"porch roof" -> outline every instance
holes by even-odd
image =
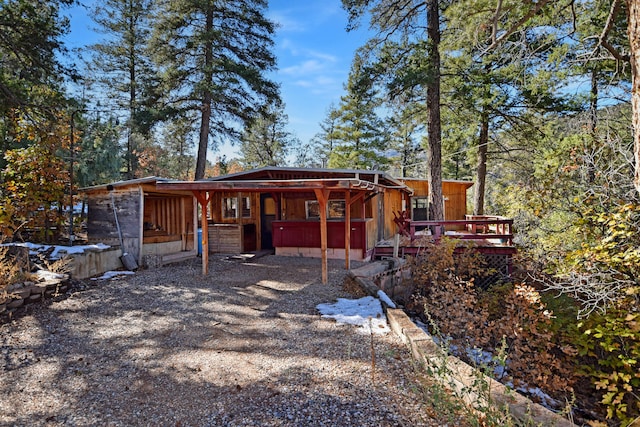
[[[173,190],[208,191],[223,191],[268,192],[309,192],[317,189],[333,191],[347,191],[351,190],[360,191],[382,192],[386,189],[393,188],[411,194],[412,190],[403,184],[390,186],[361,179],[342,179],[328,178],[326,179],[303,179],[281,180],[218,180],[182,181],[168,181],[155,183],[158,189]]]

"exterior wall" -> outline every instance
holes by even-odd
[[[281,247],[320,248],[321,244],[320,229],[320,221],[273,221],[273,243],[276,248]],[[328,248],[345,248],[345,221],[327,221],[327,244]],[[351,223],[351,235],[350,240],[352,249],[366,249],[367,239],[367,225],[372,221],[362,220],[353,220]]]
[[[467,211],[467,190],[472,183],[452,181],[443,181],[443,195],[445,198],[445,220],[463,220]],[[428,180],[420,180],[404,179],[403,182],[415,191],[412,197],[425,197],[429,195]],[[407,202],[407,211],[411,208],[409,202]]]
[[[144,245],[149,244],[178,241],[182,243],[177,251],[186,251],[195,249],[195,227],[193,223],[194,213],[194,203],[192,197],[182,196],[170,196],[162,194],[157,195],[149,194],[144,197],[144,208],[143,227]]]
[[[312,193],[294,193],[292,194],[284,194],[282,200],[282,219],[291,220],[306,220],[306,201],[316,201],[316,196]],[[351,205],[351,219],[363,219],[367,217],[363,215],[363,212],[368,211],[370,216],[371,209],[366,209],[363,205],[363,203],[358,201]],[[332,192],[329,197],[329,200],[345,200],[345,194],[340,192]]]
[[[214,192],[212,197],[209,214],[209,253],[240,253],[246,251],[252,251],[259,248],[261,240],[260,217],[260,194],[255,192]],[[223,218],[223,202],[225,198],[236,198],[238,201],[238,215],[234,218]],[[250,215],[246,217],[242,217],[242,210],[241,199],[247,196],[250,200]]]
[[[467,212],[467,186],[459,183],[445,182],[443,184],[443,193],[445,197],[445,219],[450,220],[460,220],[465,219],[465,215]]]
[[[384,194],[384,235],[381,239],[388,239],[397,233],[397,227],[393,220],[394,218],[394,213],[400,212],[409,206],[409,200],[407,199],[405,194],[399,191],[386,191]],[[403,199],[406,202],[403,204]]]
[[[113,191],[113,198],[124,243],[124,251],[133,255],[137,260],[139,256],[139,239],[142,207],[140,205],[140,191],[137,187],[132,189],[117,189]],[[113,246],[120,245],[110,192],[91,194],[88,200],[87,234],[90,242],[99,242]]]
[[[143,257],[147,255],[163,256],[164,255],[171,254],[183,251],[182,241],[169,241],[171,242],[155,243],[147,243],[143,244],[143,248],[142,253]]]

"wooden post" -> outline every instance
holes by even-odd
[[[315,194],[319,204],[320,218],[321,243],[322,273],[322,284],[328,284],[328,273],[327,250],[327,203],[330,191],[325,188],[320,189],[314,189]]]
[[[351,202],[350,191],[346,191],[345,194],[345,267],[348,271],[350,268],[350,250],[351,242],[350,238],[351,226]]]
[[[140,206],[139,215],[140,215],[139,220],[139,230],[138,253],[138,265],[143,265],[143,259],[144,237],[144,190],[141,185],[138,187],[139,193],[139,202]],[[124,246],[121,250],[125,251]]]
[[[179,201],[180,203],[179,208],[180,222],[179,226],[181,237],[182,244],[181,245],[181,250],[186,252],[187,246],[187,239],[188,227],[186,222],[185,197],[180,197]]]
[[[208,214],[208,204],[210,200],[210,194],[205,191],[194,191],[195,196],[202,207],[201,227],[202,229],[202,274],[207,276],[208,272],[208,256],[209,252],[208,243],[208,222],[207,218]]]

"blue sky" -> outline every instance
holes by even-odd
[[[271,78],[281,84],[282,97],[286,105],[286,112],[289,118],[289,130],[303,142],[308,142],[320,129],[319,124],[324,118],[329,107],[333,103],[337,105],[343,92],[343,85],[346,81],[354,51],[366,42],[367,34],[366,29],[347,33],[345,29],[347,22],[347,13],[342,9],[340,0],[270,0],[269,5],[268,17],[279,25],[275,39],[275,53],[278,59],[278,70]],[[67,40],[67,47],[78,48],[99,41],[102,35],[93,31],[95,24],[90,20],[86,8],[77,6],[65,12],[71,19],[71,33]],[[221,152],[231,158],[235,149],[228,146],[221,148]],[[94,0],[83,0],[83,4],[92,4]],[[210,153],[210,158],[216,154]]]

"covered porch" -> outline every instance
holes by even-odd
[[[355,174],[351,176],[338,177],[290,179],[286,176],[278,179],[245,179],[252,176],[198,181],[171,181],[158,183],[158,190],[191,191],[201,207],[200,225],[202,232],[202,273],[207,274],[210,249],[210,227],[222,229],[242,223],[242,211],[247,210],[247,223],[255,225],[257,246],[264,250],[269,243],[275,249],[276,254],[317,257],[321,260],[322,282],[327,283],[327,259],[332,258],[344,258],[346,269],[350,268],[351,259],[363,259],[374,246],[380,229],[384,227],[384,221],[370,202],[375,197],[383,197],[389,190],[388,185],[363,179]],[[233,219],[223,223],[213,221],[213,217],[218,215],[218,210],[225,212],[233,210]],[[410,194],[410,189],[402,186],[392,190]],[[254,209],[246,204],[251,200],[260,201]],[[251,208],[259,211],[250,214]],[[226,195],[238,195],[231,198]]]

